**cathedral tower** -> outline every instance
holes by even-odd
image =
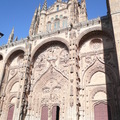
[[[116,47],[118,59],[119,69],[119,75],[120,73],[120,36],[119,38],[120,34],[120,27],[117,26],[120,26],[120,0],[108,0],[107,3],[108,1],[108,5],[109,13],[111,16],[112,23],[114,35]]]
[[[110,15],[112,24],[113,31],[115,44],[116,49],[116,53],[118,64],[118,80],[117,93],[118,97],[117,95],[118,99],[117,98],[118,102],[117,104],[119,104],[118,106],[118,110],[117,119],[120,119],[120,114],[119,116],[120,110],[120,99],[119,95],[120,91],[120,26],[119,28],[120,24],[120,0],[107,0],[108,11],[108,15]]]

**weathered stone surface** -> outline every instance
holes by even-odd
[[[0,120],[9,120],[8,118],[15,120],[52,120],[56,119],[56,115],[59,116],[59,120],[96,120],[100,119],[111,120],[119,120],[120,106],[120,80],[119,76],[120,60],[120,39],[119,41],[120,33],[120,0],[109,0],[108,5],[108,15],[104,17],[91,20],[87,20],[86,5],[85,0],[81,0],[81,4],[76,0],[69,0],[67,4],[61,0],[57,0],[49,9],[45,8],[47,4],[46,0],[41,11],[39,7],[35,12],[32,21],[28,37],[18,41],[17,40],[13,41],[13,32],[10,36],[8,44],[0,47]]]

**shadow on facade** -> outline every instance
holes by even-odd
[[[81,86],[82,86],[86,89],[83,91],[93,91],[88,93],[89,98],[86,97],[84,102],[80,104],[84,104],[85,100],[86,102],[90,102],[88,108],[92,105],[92,109],[91,115],[86,116],[87,119],[93,118],[94,120],[98,120],[103,118],[105,120],[119,120],[119,98],[118,94],[119,80],[119,72],[117,56],[115,44],[114,37],[112,29],[111,22],[109,15],[108,16],[102,17],[100,21],[101,21],[102,28],[99,29],[99,28],[89,30],[80,40],[79,44],[80,50],[80,58],[83,63],[85,57],[86,66],[85,66],[81,63],[82,64],[81,68],[83,71],[80,71],[85,73],[84,74],[83,80],[81,82]],[[82,46],[84,46],[84,49],[87,45],[87,41],[89,43],[90,47],[89,49],[93,49],[92,50],[82,49]],[[95,75],[94,79],[96,79],[97,83],[92,83],[92,80],[94,75]],[[99,99],[97,100],[95,97],[96,93],[97,94]],[[104,78],[105,79],[105,83],[101,81],[103,81]],[[105,99],[104,95],[106,95],[106,98],[108,99]],[[86,69],[85,72],[84,71],[84,67]],[[84,107],[83,105],[83,109],[85,109]],[[83,69],[82,68],[83,65]]]
[[[118,91],[120,82],[119,79],[120,77],[119,72],[118,61],[115,42],[114,36],[112,23],[109,13],[109,8],[108,10],[108,16],[107,14],[106,18],[101,18],[102,28],[102,30],[106,29],[106,24],[105,26],[106,22],[109,26],[107,26],[109,34],[111,35],[111,40],[113,40],[108,42],[111,42],[113,44],[113,48],[112,46],[111,50],[107,50],[106,47],[106,43],[103,42],[104,52],[105,69],[106,77],[106,88],[108,108],[108,117],[109,119],[107,120],[118,120],[120,119],[119,110],[120,112],[119,100],[119,96]],[[112,82],[110,83],[109,84],[107,76],[108,74],[109,78]],[[110,56],[110,60],[108,59]],[[108,68],[109,66],[109,70]]]

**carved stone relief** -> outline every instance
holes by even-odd
[[[20,71],[23,71],[21,70],[24,63],[23,60],[23,56],[24,58],[23,54],[22,54],[18,56],[13,59],[10,64],[9,70],[9,74],[8,81],[15,77],[18,73],[19,75],[17,76],[20,76]]]
[[[99,50],[102,49],[102,45],[103,45],[101,40],[99,39],[93,39],[92,41],[91,39],[90,45],[92,50],[93,48],[94,52],[95,50]]]
[[[39,111],[38,110],[37,107],[39,106],[41,109],[41,106],[48,106],[50,108],[49,113],[51,109],[55,104],[56,104],[60,106],[61,112],[60,111],[61,116],[65,116],[61,114],[65,114],[64,111],[64,107],[66,106],[67,98],[66,96],[68,95],[67,91],[68,87],[68,81],[66,77],[59,71],[54,67],[52,65],[43,76],[42,74],[42,77],[37,81],[33,87],[32,100],[32,102],[29,102],[29,106],[31,106],[31,110],[35,112]],[[51,118],[52,113],[51,115],[50,113],[49,118]],[[59,64],[59,61],[58,62]],[[40,113],[39,114],[40,116]]]
[[[98,102],[102,101],[106,102],[107,99],[111,99],[110,104],[114,98],[114,85],[116,81],[116,73],[113,71],[115,71],[117,67],[116,66],[115,53],[113,43],[113,41],[109,38],[103,35],[104,36],[95,37],[89,36],[89,38],[80,46],[79,53],[79,59],[80,57],[79,64],[80,68],[79,73],[81,80],[79,84],[80,88],[81,88],[79,94],[80,94],[81,106],[80,109],[84,109],[83,110],[87,108],[86,112],[83,114],[88,114],[88,116],[92,118],[91,113],[94,111],[91,111],[92,106]],[[96,92],[95,97],[94,95],[94,100],[91,100],[90,95],[91,97],[91,91]],[[107,94],[107,95],[102,92],[102,87],[106,90]],[[83,105],[84,103],[84,106],[81,105]],[[114,104],[113,102],[112,104]],[[112,109],[114,109],[113,107]],[[85,119],[87,119],[86,117]],[[95,90],[96,89],[98,90]],[[101,97],[102,96],[104,97]],[[87,107],[84,107],[85,106]]]
[[[0,94],[5,94],[4,99],[1,103],[2,112],[3,112],[4,114],[3,119],[7,119],[7,114],[9,113],[7,113],[9,109],[11,105],[17,105],[17,93],[19,90],[20,85],[19,83],[20,77],[20,73],[23,63],[23,59],[24,55],[22,53],[18,54],[19,55],[15,54],[11,55],[7,63],[6,68],[5,74],[6,76],[4,78],[6,82],[6,84],[3,84],[3,86],[5,90],[6,91],[2,91],[4,92]],[[7,111],[7,112],[4,113],[4,111]],[[14,98],[16,99],[13,99]]]
[[[82,72],[81,70],[81,73],[84,74],[84,71],[90,67],[94,64],[96,60],[100,60],[98,61],[102,63],[105,65],[105,64],[110,66],[114,68],[116,68],[116,67],[115,63],[116,64],[115,60],[116,62],[114,55],[115,57],[114,53],[112,41],[111,39],[106,37],[107,36],[98,36],[100,37],[91,38],[93,39],[88,39],[80,48],[79,54],[80,58],[79,64],[80,64]]]
[[[33,76],[35,81],[39,79],[41,76],[42,75],[48,70],[50,66],[53,66],[54,67],[61,72],[67,77],[68,77],[68,63],[69,59],[68,50],[65,46],[66,45],[60,44],[52,44],[54,45],[46,46],[46,48],[43,48],[42,52],[41,50],[38,51],[38,55],[36,55],[36,56],[33,68],[33,73],[32,77]]]

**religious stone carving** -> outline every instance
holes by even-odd
[[[35,59],[33,72],[33,76],[36,76],[35,79],[36,80],[40,78],[42,74],[43,74],[48,70],[50,66],[53,66],[61,72],[66,76],[68,77],[68,63],[69,59],[68,52],[67,48],[65,47],[66,46],[60,43],[60,45],[56,44],[54,44],[43,49],[42,52],[39,52]]]
[[[65,104],[67,97],[66,99],[66,94],[68,94],[68,92],[66,91],[68,87],[68,82],[66,78],[61,72],[56,69],[56,67],[54,69],[54,65],[52,66],[51,66],[37,82],[35,85],[34,85],[32,98],[34,102],[28,103],[31,104],[31,110],[35,112],[37,112],[38,111],[36,107],[36,105],[39,106],[48,106],[50,108],[49,111],[50,113],[52,108],[55,104],[59,104],[61,106],[60,110],[61,108],[61,112],[60,114],[64,116],[63,114],[66,114],[63,112],[62,114],[63,109],[64,111]],[[62,64],[59,63],[60,57],[56,62],[56,66],[60,65]],[[47,116],[49,116],[50,119],[52,114],[51,114]],[[39,101],[35,101],[38,99],[39,99]],[[50,65],[50,63],[47,64]],[[36,103],[35,104],[35,105],[32,104]],[[64,98],[64,102],[63,100]]]
[[[23,54],[20,54],[20,55],[16,57],[12,60],[11,60],[10,64],[10,68],[9,72],[8,81],[12,79],[13,78],[18,74],[19,77],[21,73],[19,72],[22,70],[23,62],[23,56],[24,58]]]
[[[92,57],[90,56],[86,56],[85,61],[87,63],[93,62],[92,61]]]
[[[38,57],[38,59],[37,59],[35,64],[35,68],[37,71],[41,71],[45,66],[46,68],[46,62],[45,55],[44,54],[40,54]]]

